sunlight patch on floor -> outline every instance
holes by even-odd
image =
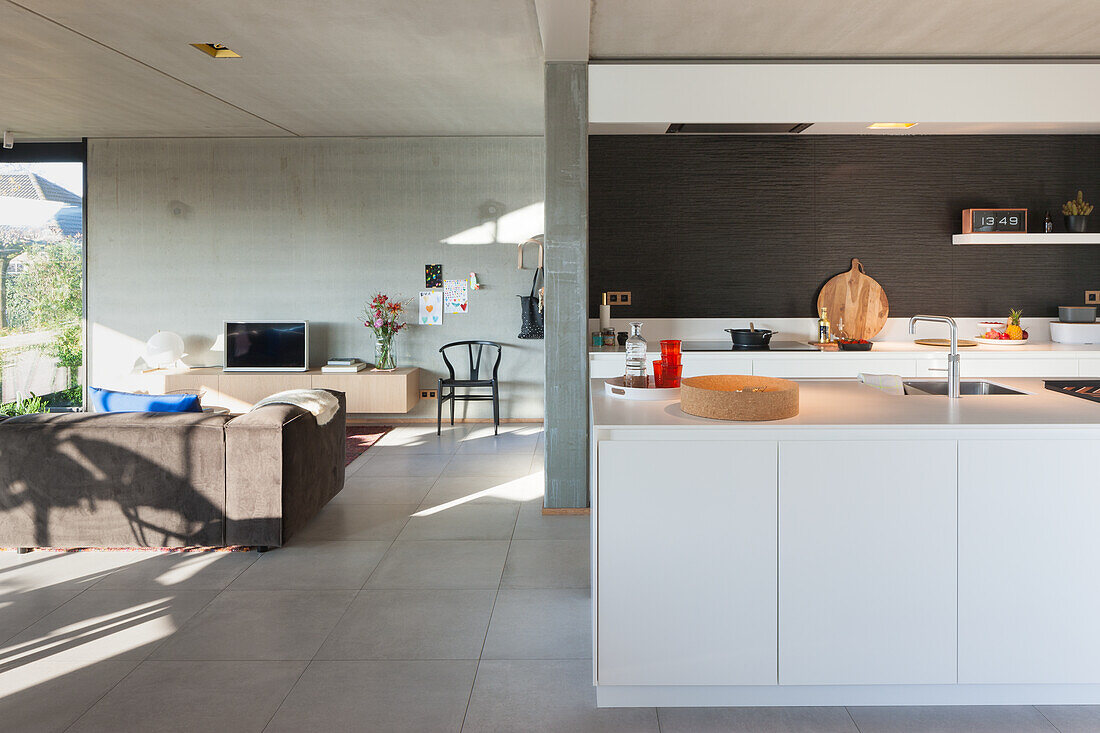
[[[495,498],[518,502],[525,502],[543,497],[544,491],[543,471],[539,470],[521,478],[509,481],[421,511],[414,513],[412,517],[422,517],[429,516],[454,507],[462,505],[480,498]]]

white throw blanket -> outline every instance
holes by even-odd
[[[325,390],[301,389],[295,389],[274,394],[262,399],[253,406],[251,410],[255,410],[265,405],[276,404],[286,404],[301,407],[314,415],[319,425],[327,424],[336,414],[339,408],[339,402],[335,396]]]
[[[904,383],[900,375],[859,373],[858,377],[861,382],[869,386],[877,388],[891,395],[904,395]]]

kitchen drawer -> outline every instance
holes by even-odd
[[[683,371],[682,377],[717,374],[732,374],[749,375],[753,374],[753,361],[752,357],[736,356],[697,356],[689,353],[682,356]]]
[[[753,375],[789,378],[813,378],[818,377],[851,378],[857,377],[861,373],[894,374],[906,377],[916,376],[914,359],[883,358],[830,358],[837,355],[822,354],[815,358],[789,359],[758,358],[753,361]]]
[[[1079,361],[1079,372],[1077,376],[1084,378],[1091,378],[1100,377],[1100,358],[1081,358]]]
[[[960,373],[963,378],[1028,377],[1077,377],[1079,373],[1078,360],[1074,358],[1055,357],[1029,358],[968,358],[964,351],[960,360],[961,368]],[[941,360],[920,362],[918,376],[946,377],[946,357]]]
[[[596,378],[605,379],[623,376],[625,372],[625,353],[612,353],[610,354],[593,354],[589,356],[590,372],[590,378]],[[652,362],[661,358],[660,352],[648,352],[647,357],[647,374],[652,375]]]

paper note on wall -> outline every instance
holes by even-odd
[[[468,308],[468,282],[465,278],[461,280],[444,280],[443,289],[444,306],[443,311],[449,314],[459,314],[466,313]]]
[[[442,305],[443,295],[440,290],[428,290],[419,292],[419,325],[442,325],[442,320],[443,310]]]

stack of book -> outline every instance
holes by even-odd
[[[330,358],[325,366],[321,369],[322,373],[354,373],[362,370],[366,367],[365,363],[356,358],[350,357],[346,358]]]

